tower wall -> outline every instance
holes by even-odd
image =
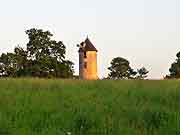
[[[85,79],[84,76],[85,76],[84,73],[85,75],[84,70],[84,52],[79,52],[79,78],[81,79]]]
[[[97,52],[95,51],[88,51],[87,54],[87,60],[86,58],[87,62],[87,66],[86,75],[86,79],[90,80],[94,80],[98,79],[97,70]]]
[[[80,79],[92,80],[96,80],[98,79],[97,70],[97,52],[95,51],[88,51],[86,52],[86,56],[85,58],[85,53],[83,52],[79,52],[79,75]]]

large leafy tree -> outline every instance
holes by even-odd
[[[59,70],[63,72],[64,72],[62,67],[65,65],[65,46],[61,41],[57,42],[57,41],[51,39],[51,38],[53,35],[48,31],[44,31],[40,29],[29,29],[31,30],[27,30],[26,33],[28,35],[29,39],[29,41],[27,45],[27,51],[28,57],[31,61],[31,68],[33,76],[36,76],[45,77],[49,75],[52,76],[61,77],[65,77],[60,75],[63,73],[59,74]],[[68,71],[70,70],[69,68]]]
[[[48,31],[44,31],[40,29],[29,29],[31,30],[27,30],[26,33],[27,34],[29,38],[29,42],[27,44],[27,49],[28,55],[31,59],[40,60],[45,58],[43,57],[48,57],[55,58],[59,61],[61,61],[65,59],[65,46],[62,41],[56,41],[51,39],[51,38],[53,35]]]
[[[177,56],[176,54],[177,58],[176,61],[173,63],[171,65],[170,70],[169,68],[170,75],[165,76],[168,78],[180,78],[180,51],[178,54],[177,52]]]
[[[109,75],[108,73],[108,78],[113,79],[133,79],[136,74],[137,74],[130,66],[130,65],[129,61],[125,59],[120,57],[118,57],[114,58],[111,62],[111,66],[108,68],[110,71]]]
[[[27,44],[26,49],[24,49],[20,47],[19,46],[14,49],[14,53],[12,53],[2,54],[0,58],[0,75],[3,76],[25,76],[44,77],[52,77],[65,78],[69,78],[73,76],[73,63],[70,61],[65,59],[66,48],[62,41],[56,41],[51,39],[53,35],[48,31],[44,31],[41,29],[33,29],[35,28],[26,31],[27,36],[28,34],[29,41]]]

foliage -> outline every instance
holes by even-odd
[[[179,78],[180,78],[180,52],[176,54],[177,60],[176,58],[175,62],[172,63],[170,68],[169,69],[170,74],[165,76],[165,79]]]
[[[20,47],[19,46],[14,49],[14,53],[9,53],[5,54],[3,53],[0,58],[0,76],[19,77],[23,76],[44,77],[50,77],[67,78],[71,78],[73,75],[73,63],[70,61],[65,59],[66,48],[62,41],[57,42],[57,41],[51,39],[53,35],[48,31],[44,31],[40,29],[31,29],[26,31],[27,36],[28,34],[29,42],[27,43],[27,47],[28,48],[24,49]]]
[[[10,79],[6,78],[0,80],[1,85],[0,90],[0,134],[5,135],[85,135],[163,135],[180,135],[180,90],[179,92],[180,86],[179,80],[148,81],[146,80],[141,81],[137,80],[121,80],[85,81],[73,80],[45,79]]]
[[[178,54],[177,52],[177,56],[176,54],[177,58],[176,61],[172,63],[170,69],[169,68],[170,75],[167,75],[166,77],[167,79],[174,78],[180,78],[180,51]]]
[[[130,66],[130,65],[129,61],[125,59],[120,57],[118,57],[114,58],[111,62],[111,66],[108,68],[110,71],[110,72],[108,76],[108,78],[113,79],[132,79],[136,74],[136,73]]]
[[[137,70],[137,74],[136,79],[142,79],[140,80],[147,78],[147,74],[150,72],[144,67],[141,68]]]

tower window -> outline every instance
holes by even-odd
[[[87,58],[87,54],[88,53],[84,52],[84,58]]]
[[[86,70],[87,66],[87,62],[84,63],[84,67]]]

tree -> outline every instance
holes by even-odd
[[[13,53],[2,54],[0,58],[0,76],[5,76],[20,77],[24,76],[43,77],[50,77],[67,78],[71,78],[73,77],[74,69],[73,65],[75,65],[70,61],[65,59],[66,48],[62,41],[56,41],[51,39],[53,35],[48,31],[44,31],[41,29],[33,29],[35,28],[26,31],[27,36],[28,34],[29,41],[27,44],[26,49],[24,49],[20,47],[19,46],[15,48]]]
[[[178,52],[176,56],[177,56],[177,57],[176,61],[172,63],[170,69],[169,68],[170,75],[168,75],[165,77],[169,79],[170,78],[180,78],[180,52]]]
[[[15,58],[15,55],[12,53],[6,53],[8,54],[3,53],[0,58],[0,72],[1,76],[6,76],[15,77],[16,75],[17,67],[16,69],[17,65],[17,62]]]
[[[29,29],[31,30],[27,30],[26,33],[27,34],[29,38],[29,42],[27,44],[27,50],[29,58],[34,59],[38,61],[38,60],[42,59],[47,56],[50,57],[56,58],[59,61],[61,61],[65,59],[65,46],[62,41],[57,42],[57,41],[51,39],[51,38],[53,35],[48,31],[44,31],[40,29]]]
[[[53,35],[48,31],[44,31],[40,29],[29,29],[31,30],[27,30],[26,33],[28,35],[29,39],[29,41],[27,45],[27,50],[28,58],[31,62],[31,66],[32,74],[33,76],[44,77],[51,77],[68,78],[73,76],[73,63],[69,61],[65,60],[66,47],[65,46],[62,41],[56,41],[51,39],[51,38]]]
[[[137,74],[136,79],[143,79],[147,78],[148,75],[146,75],[150,72],[144,67],[141,68],[137,70]]]
[[[29,61],[27,57],[27,51],[22,48],[23,47],[18,46],[17,47],[16,46],[14,50],[14,54],[16,61],[16,68],[17,72],[16,75],[17,77],[24,76],[29,76],[31,75],[29,69]]]
[[[130,66],[130,65],[129,61],[125,59],[120,57],[118,57],[114,58],[111,62],[111,66],[108,68],[110,71],[109,75],[108,73],[108,78],[113,79],[133,79],[136,74],[136,73]]]

